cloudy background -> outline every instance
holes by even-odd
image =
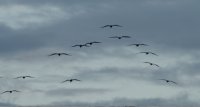
[[[104,106],[102,105],[110,106],[133,105],[143,107],[148,106],[169,107],[195,107],[200,106],[200,90],[200,51],[199,47],[200,33],[200,9],[198,0],[125,0],[103,0],[99,1],[95,0],[8,0],[0,0],[0,7],[0,77],[0,91],[16,89],[21,91],[20,93],[6,94],[0,95],[0,105],[14,106],[15,105],[29,106],[42,105],[58,105],[62,106],[67,105],[75,105],[83,106],[87,105]],[[72,48],[71,45],[85,43],[92,41],[99,41],[103,44],[96,44],[91,47],[85,48]],[[52,52],[64,52],[72,54],[72,56],[48,57]],[[123,26],[122,28],[109,28],[101,29],[100,27],[107,24],[119,24]],[[111,36],[119,36],[122,35],[128,35],[133,38],[120,40],[107,38]],[[79,78],[82,82],[66,83],[62,84],[59,82],[71,78]],[[145,43],[151,45],[147,47],[142,47],[126,46],[132,43]],[[163,81],[157,80],[162,78],[169,79],[177,82],[179,85],[167,84]],[[142,51],[151,51],[157,53],[159,56],[136,54]],[[32,79],[12,79],[22,75],[30,75],[36,77]],[[142,63],[148,61],[159,64],[160,68],[155,67]]]

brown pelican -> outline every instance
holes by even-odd
[[[115,38],[119,39],[126,38],[132,38],[129,36],[113,36],[108,38]]]
[[[149,62],[145,62],[143,63],[147,63],[151,65],[151,66],[155,65],[154,66],[160,67],[160,66],[154,63]]]
[[[57,56],[65,55],[72,56],[70,54],[64,53],[53,53],[48,56],[59,55]]]
[[[146,44],[131,44],[127,46],[131,46],[135,45],[136,47],[143,46],[150,46]]]
[[[19,92],[21,91],[15,90],[11,90],[9,91],[5,91],[0,94],[8,93]]]
[[[168,83],[172,82],[171,83],[177,84],[177,83],[171,80],[164,79],[160,79],[158,80],[162,80]]]
[[[123,27],[120,25],[106,25],[101,27],[102,28],[106,28],[107,27],[111,28],[116,27]]]
[[[18,79],[23,78],[21,79],[30,78],[35,78],[31,76],[20,76],[13,79]]]
[[[151,54],[157,56],[158,56],[158,55],[152,52],[139,52],[141,53],[145,53],[147,55]]]
[[[70,83],[74,81],[82,81],[78,79],[67,79],[67,80],[60,82],[63,83],[69,81]]]

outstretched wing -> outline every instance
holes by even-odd
[[[177,84],[177,83],[173,81],[169,81],[172,83]]]
[[[11,90],[14,92],[19,92],[21,91],[15,90]]]
[[[60,83],[63,83],[71,80],[65,80]]]
[[[71,79],[76,81],[80,81],[82,80],[76,79]]]
[[[112,25],[104,25],[106,26],[102,26],[101,28],[110,27]]]
[[[122,36],[120,37],[127,38],[132,38],[129,36]]]
[[[122,27],[124,26],[118,25],[111,25],[114,26],[118,27]]]
[[[113,37],[108,37],[111,38],[119,38],[119,36],[111,36]]]
[[[158,56],[158,55],[152,52],[148,52],[156,56]]]
[[[66,55],[71,56],[70,54],[65,53],[61,53],[62,55]]]
[[[11,91],[5,91],[0,94],[3,94]]]
[[[48,56],[58,55],[57,54],[59,53],[53,53],[49,55]]]

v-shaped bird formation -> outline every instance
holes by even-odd
[[[75,44],[70,47],[76,47],[80,48],[87,47],[92,47],[92,46],[97,44],[101,44],[104,42],[96,41],[90,41],[92,42],[88,42],[81,44]],[[60,52],[55,52],[48,55],[49,56],[56,56],[54,57],[59,56],[57,57],[66,56],[72,56],[74,55],[70,53]],[[120,39],[118,40],[125,39],[129,39],[133,38],[131,36],[124,35],[120,36],[112,36],[107,38],[114,39]],[[99,27],[104,29],[107,28],[112,28],[112,29],[116,27],[120,27],[119,28],[123,27],[123,26],[116,24],[107,24],[109,25],[105,25],[101,27]],[[37,79],[36,77],[28,75],[22,75],[24,76],[19,76],[12,79]],[[70,82],[68,83],[77,82],[81,82],[82,80],[74,78],[70,78],[72,79],[66,79],[60,82],[63,83]],[[149,44],[141,43],[134,43],[127,45],[130,46],[134,46],[138,48],[138,47],[149,46],[150,46]],[[150,55],[159,56],[158,54],[150,51],[143,51],[136,53],[139,54]],[[161,67],[157,64],[149,61],[146,61],[142,63],[147,64],[153,67],[153,66],[157,67]],[[13,93],[22,92],[15,89],[14,89],[12,90],[3,91],[2,94],[9,93]],[[166,79],[157,79],[159,80],[167,82],[165,83],[170,83],[175,84],[177,85],[178,83],[174,81]],[[3,76],[0,77],[1,78],[3,78]]]

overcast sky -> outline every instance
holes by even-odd
[[[6,93],[0,95],[0,105],[20,105],[24,106],[29,105],[78,105],[82,106],[87,105],[93,105],[97,106],[104,105],[110,106],[133,105],[141,107],[153,106],[162,107],[195,107],[200,106],[199,99],[200,101],[200,47],[200,35],[200,12],[199,0],[0,0],[0,75],[0,92],[16,89],[22,92],[12,94]],[[93,41],[98,41],[102,44],[95,44],[90,47],[78,48],[80,47],[70,47],[76,44],[82,44]],[[53,56],[49,57],[48,55],[55,52],[67,52],[73,56]],[[74,78],[81,79],[81,82],[61,83],[63,80]],[[127,35],[132,38],[119,40],[107,37]],[[99,28],[107,24],[118,24],[124,27],[104,28]],[[152,51],[160,56],[137,54],[143,51]],[[144,43],[150,45],[141,47],[127,46],[134,43]],[[36,78],[18,79],[12,79],[23,75],[30,75]],[[160,67],[152,66],[142,63],[148,61],[158,64]],[[172,84],[158,79],[167,79],[175,81],[178,85]]]

